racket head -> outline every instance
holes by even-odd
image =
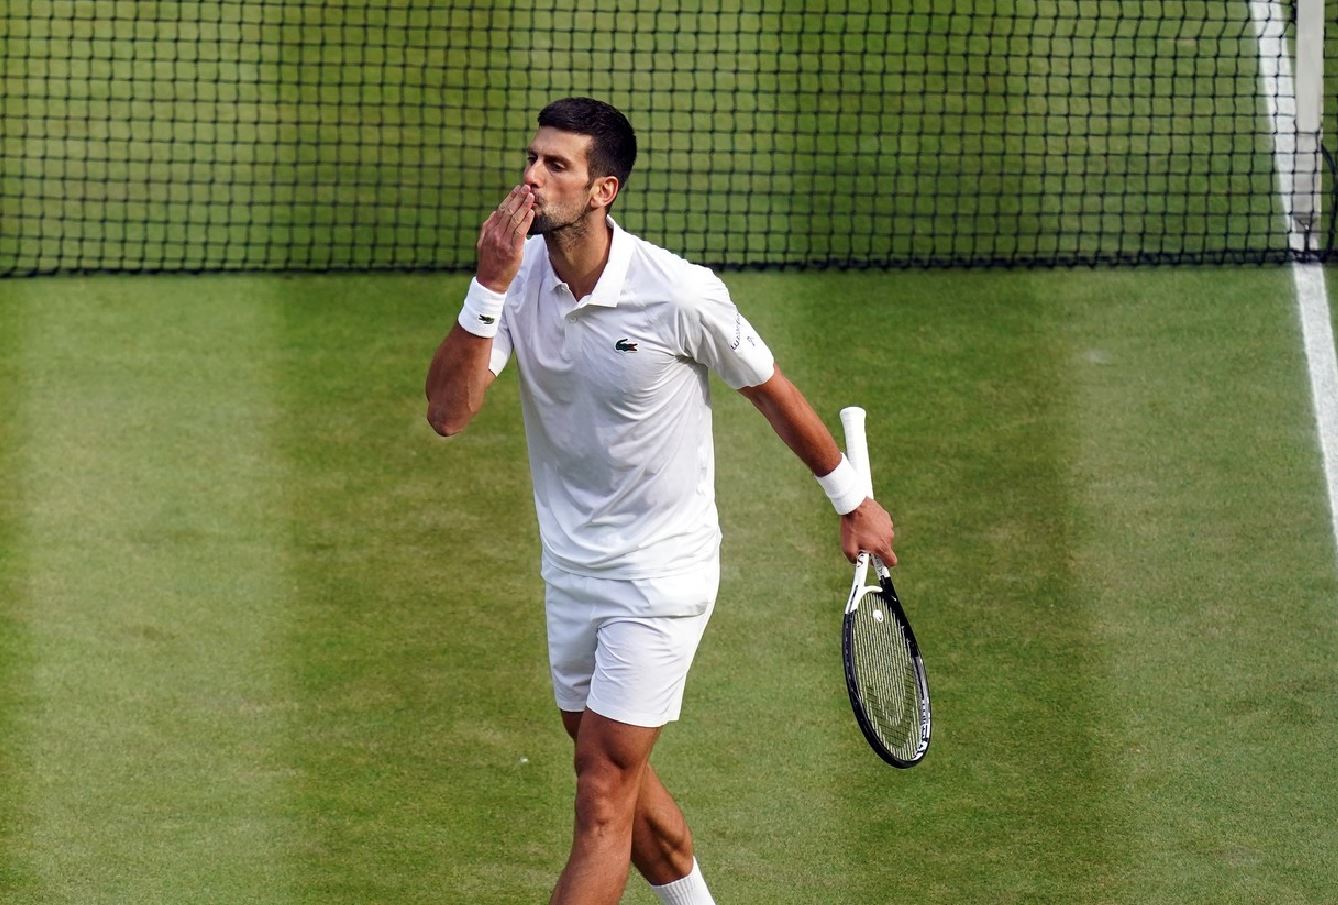
[[[928,750],[931,732],[931,709],[926,675],[916,639],[899,600],[887,568],[874,557],[878,584],[864,584],[867,562],[857,563],[856,578],[843,621],[842,648],[849,699],[859,727],[873,750],[886,762],[897,768],[910,768],[921,761]]]

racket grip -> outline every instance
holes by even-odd
[[[873,497],[870,465],[865,427],[866,413],[862,407],[851,406],[842,409],[839,414],[845,433],[846,456],[853,466],[862,477],[865,483],[866,496]]]

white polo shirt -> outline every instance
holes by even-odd
[[[733,388],[762,384],[774,374],[773,355],[733,304],[723,283],[711,272],[624,231],[610,218],[613,235],[607,264],[593,292],[579,302],[552,269],[543,237],[528,239],[520,271],[509,288],[489,367],[497,375],[514,356],[519,370],[522,405],[540,533],[545,554],[557,567],[579,574],[625,579],[671,575],[709,562],[717,556],[720,537],[714,494],[714,464],[708,367]]]

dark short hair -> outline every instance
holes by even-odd
[[[538,124],[563,131],[593,137],[587,163],[590,175],[595,178],[611,175],[618,178],[620,187],[626,185],[637,156],[637,145],[635,133],[626,117],[610,104],[591,98],[571,97],[554,101],[543,108],[538,115]]]

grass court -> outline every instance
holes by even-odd
[[[724,903],[987,905],[1330,905],[1338,883],[1338,563],[1290,274],[1274,268],[728,272],[735,299],[837,435],[841,406],[868,408],[876,488],[898,523],[899,585],[923,647],[935,704],[935,742],[921,767],[894,773],[867,750],[845,702],[838,629],[850,575],[822,492],[746,401],[715,381],[718,496],[725,537],[720,601],[689,682],[683,720],[664,732],[654,763],[687,812],[712,891]],[[228,275],[0,279],[0,898],[7,905],[413,905],[542,903],[566,857],[570,828],[571,756],[548,689],[536,529],[513,369],[499,379],[480,418],[459,439],[441,442],[424,422],[423,378],[432,350],[453,321],[468,278],[462,275]],[[68,140],[128,142],[164,181],[87,162],[63,172],[64,184],[111,179],[130,227],[88,217],[77,241],[0,239],[0,253],[45,261],[108,251],[150,269],[174,244],[199,263],[208,237],[222,242],[221,267],[244,265],[251,240],[297,241],[318,265],[346,224],[265,221],[277,195],[253,195],[238,222],[181,152],[183,134],[123,135],[132,107],[102,123],[69,108],[91,131]],[[232,109],[308,138],[310,174],[357,177],[304,126],[302,96],[339,62],[292,43],[319,8],[306,4],[272,36],[290,55],[257,62],[261,95],[232,98]],[[63,75],[18,80],[13,48],[40,54],[85,38],[102,0],[27,0],[37,31],[0,33],[8,98]],[[573,35],[529,22],[537,68],[571,75],[556,91],[620,89],[617,71],[570,68]],[[0,111],[0,146],[13,162],[57,147],[9,125],[29,115],[16,103]],[[1249,54],[1220,65],[1212,44],[1179,44],[1186,67],[1251,80]],[[216,26],[206,40],[247,54],[268,21],[219,4],[245,27]],[[179,129],[224,101],[193,68],[197,96],[171,99]],[[747,250],[758,239],[751,211],[723,188],[715,200]],[[6,209],[6,223],[84,216],[64,202]],[[476,225],[428,215],[403,229],[431,245],[437,228],[473,237]],[[385,61],[367,58],[336,80],[362,100]],[[988,125],[1034,115],[1001,95],[972,112]],[[672,184],[683,147],[672,146],[642,184],[650,193]],[[474,84],[460,96],[485,106],[507,90],[536,101],[547,90]],[[729,52],[768,60],[776,49],[759,37],[769,12]],[[107,90],[142,70],[116,70],[123,43],[103,36]],[[1267,166],[1272,149],[1255,133],[1237,135],[1239,159]],[[256,191],[277,191],[266,160],[237,161]],[[26,170],[0,174],[11,201],[41,178]],[[221,85],[234,85],[241,60],[210,61]],[[958,172],[923,193],[966,198]],[[480,215],[506,190],[500,180],[477,190]],[[634,875],[624,902],[651,905],[654,897]],[[694,134],[657,110],[653,131]],[[1045,195],[1045,180],[1026,176],[1014,189]],[[982,17],[1027,6],[979,3]],[[1276,218],[1262,195],[1248,217]],[[1203,4],[1161,4],[1171,17]],[[476,45],[461,66],[482,66]]]
[[[911,896],[925,902],[1324,903],[1335,886],[1335,562],[1289,274],[1271,269],[732,275],[736,298],[829,423],[851,401],[868,407],[878,485],[900,525],[901,584],[924,646],[936,703],[936,742],[923,766],[894,773],[866,751],[844,700],[837,626],[848,574],[822,494],[746,402],[716,383],[719,495],[726,540],[721,601],[690,681],[684,720],[666,731],[655,760],[695,825],[702,860],[721,901],[862,903]],[[0,735],[0,890],[9,903],[541,902],[566,853],[570,759],[547,686],[534,523],[513,374],[501,378],[482,416],[457,440],[441,443],[422,420],[421,375],[465,288],[462,277],[59,278],[3,283],[4,390]],[[626,901],[653,901],[636,879]]]

